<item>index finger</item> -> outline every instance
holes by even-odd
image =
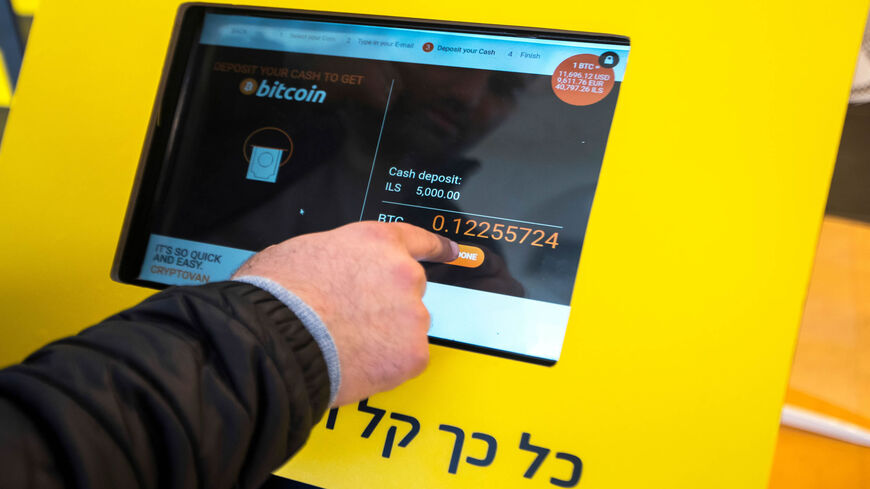
[[[392,223],[399,232],[402,241],[413,258],[419,261],[436,262],[447,262],[457,259],[459,252],[458,245],[453,241],[447,238],[433,233],[416,226],[406,223]]]

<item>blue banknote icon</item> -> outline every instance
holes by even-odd
[[[283,150],[279,149],[257,146],[253,146],[246,178],[252,180],[268,182],[275,182],[276,180],[281,161]]]

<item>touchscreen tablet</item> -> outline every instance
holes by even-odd
[[[559,360],[586,226],[629,49],[627,37],[294,11],[187,5],[180,14],[113,271],[118,281],[154,287],[225,280],[254,252],[296,235],[326,230],[357,220],[404,221],[446,236],[461,244],[460,258],[448,264],[426,264],[428,283],[424,300],[432,316],[431,341],[544,364]]]

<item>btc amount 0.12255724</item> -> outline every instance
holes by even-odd
[[[512,225],[501,223],[496,223],[484,220],[467,218],[447,218],[443,215],[435,214],[431,225],[432,231],[463,236],[484,238],[511,243],[525,244],[536,247],[544,247],[548,246],[554,249],[558,246],[559,232],[548,233],[544,230],[516,225]]]

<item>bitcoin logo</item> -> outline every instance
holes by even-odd
[[[250,95],[257,90],[257,83],[255,79],[251,78],[247,78],[242,81],[239,86],[241,92],[245,95]]]

